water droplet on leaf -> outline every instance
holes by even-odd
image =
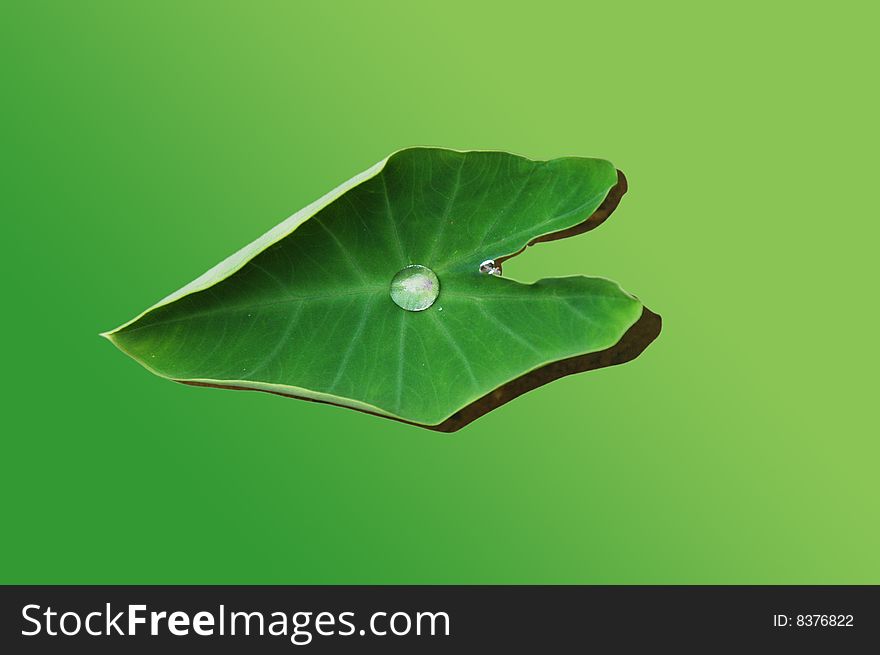
[[[409,311],[422,311],[431,306],[439,295],[440,285],[439,280],[434,272],[430,268],[415,264],[407,266],[399,271],[391,281],[390,294],[393,301],[400,307]]]
[[[489,259],[481,263],[478,270],[482,273],[490,275],[501,275],[502,270],[500,265],[496,265],[495,260]]]

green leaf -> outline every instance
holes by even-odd
[[[538,162],[503,152],[412,148],[396,152],[297,213],[181,289],[106,336],[123,351],[160,377],[191,384],[263,391],[341,405],[437,429],[453,430],[522,392],[566,374],[632,359],[659,333],[659,319],[611,280],[579,276],[543,280],[527,285],[479,270],[486,259],[499,264],[531,244],[592,229],[613,210],[626,188],[623,176],[606,160],[571,157]]]

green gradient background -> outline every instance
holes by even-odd
[[[700,4],[540,3],[525,13],[502,3],[359,3],[301,7],[294,3],[143,3],[141,8],[103,3],[22,3],[2,9],[3,291],[2,583],[880,583],[880,541],[877,418],[876,199],[876,98],[868,43],[877,20],[844,3],[811,11],[802,3],[748,3],[726,8]],[[626,172],[632,187],[612,221],[586,236],[536,247],[504,269],[516,279],[584,273],[614,278],[665,317],[664,333],[632,364],[559,380],[449,437],[340,409],[256,394],[183,387],[153,377],[96,335],[130,318],[315,198],[397,148],[415,144],[512,150],[538,159],[572,154],[607,157]]]

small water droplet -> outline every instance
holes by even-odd
[[[392,279],[390,287],[390,294],[393,301],[400,307],[409,311],[421,311],[430,307],[439,295],[440,283],[435,273],[430,269],[424,266],[413,264],[401,269]]]
[[[482,273],[490,275],[496,275],[500,276],[502,274],[502,270],[500,265],[496,265],[495,260],[489,259],[481,263],[478,270]]]

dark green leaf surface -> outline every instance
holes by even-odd
[[[334,403],[429,426],[440,424],[452,414],[519,376],[556,361],[613,347],[642,314],[642,304],[610,280],[581,276],[542,280],[530,285],[479,272],[479,263],[516,253],[534,238],[570,228],[589,218],[617,182],[617,171],[607,160],[568,158],[539,162],[502,152],[414,148],[399,151],[320,199],[132,321],[107,334],[118,347],[159,376],[183,382],[268,391]],[[391,279],[402,269],[415,263],[432,269],[440,280],[439,296],[425,311],[405,311],[390,298]]]

